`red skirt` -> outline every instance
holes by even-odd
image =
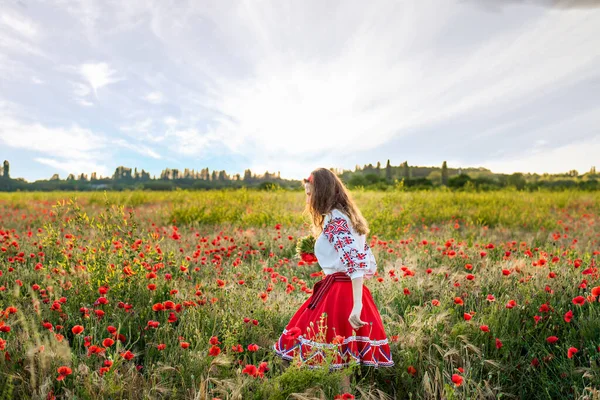
[[[342,368],[354,361],[367,366],[377,367],[390,367],[394,365],[391,353],[380,315],[367,286],[363,284],[363,306],[360,319],[368,323],[357,330],[353,329],[348,319],[353,308],[352,285],[350,278],[342,271],[330,275],[315,284],[311,297],[306,300],[294,315],[273,347],[275,354],[286,360],[296,360],[298,364],[319,369],[327,359],[331,360],[330,370]]]

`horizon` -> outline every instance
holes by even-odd
[[[302,179],[313,169],[328,164],[347,171],[379,159],[396,166],[407,159],[410,165],[440,166],[445,159],[449,168],[486,168],[497,174],[586,172],[596,165],[600,148],[600,100],[597,95],[600,84],[600,8],[586,0],[559,3],[549,0],[496,2],[471,0],[409,1],[401,3],[383,0],[366,5],[361,1],[317,2],[266,1],[258,5],[233,0],[203,5],[192,1],[173,4],[145,0],[93,2],[62,1],[54,5],[39,1],[17,0],[3,3],[0,23],[0,159],[10,159],[11,175],[31,182],[52,177],[95,173],[109,178],[117,167],[134,165],[157,177],[164,168],[183,170],[192,166],[242,175],[246,168],[262,175],[266,171],[291,179]]]
[[[507,174],[501,172],[497,172],[483,166],[466,167],[447,165],[448,170],[475,169],[482,169],[488,171],[492,174],[497,175],[503,174],[508,175],[515,173],[520,173],[524,175],[537,175],[542,176],[546,174],[553,175],[568,174],[572,169],[567,171],[555,173],[541,173],[517,171]],[[144,172],[148,173],[151,179],[159,179],[162,172],[168,169],[172,170],[175,168],[165,167],[157,173],[153,173],[140,168],[121,165],[116,167],[115,170],[120,167],[129,168],[132,172],[137,168],[138,173]],[[40,181],[49,180],[54,174],[58,175],[60,180],[65,180],[71,173],[62,175],[56,171],[48,177],[35,180]],[[252,174],[259,177],[263,176],[266,172],[275,175],[281,171],[252,171],[251,169]],[[409,167],[439,169],[441,170],[442,166],[414,165],[408,163]],[[181,174],[186,170],[198,172],[207,167],[201,168],[191,168],[187,167],[182,169],[177,169]],[[324,167],[327,168],[333,168],[337,171],[354,173],[356,168],[347,169],[332,167]],[[11,166],[10,173],[10,179],[24,179],[28,183],[33,183],[36,181],[29,181],[22,177],[16,176],[15,177]],[[97,174],[97,179],[112,179],[115,171],[111,175],[106,175]],[[285,180],[301,180],[306,177],[296,178],[287,177],[281,174],[280,179]],[[589,171],[577,171],[579,176],[589,173],[596,166],[591,166]],[[378,162],[360,165],[361,170],[369,165],[376,167]],[[403,162],[396,165],[389,161],[392,168],[401,168]],[[227,175],[233,178],[237,173],[224,170]],[[380,161],[382,174],[386,173],[385,172],[386,165]],[[76,180],[79,180],[82,173],[73,173]],[[91,173],[84,173],[89,181],[91,177]],[[238,174],[243,179],[244,171]],[[209,172],[216,171],[218,172],[222,170],[215,170],[209,169]],[[0,168],[0,178],[2,178],[2,171]],[[10,165],[10,160],[4,160],[9,162]]]

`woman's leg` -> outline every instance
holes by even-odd
[[[343,375],[341,381],[341,387],[344,393],[349,393],[351,392],[350,377],[349,375]]]

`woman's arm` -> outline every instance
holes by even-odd
[[[348,320],[354,329],[358,329],[367,324],[367,322],[361,320],[360,317],[362,311],[363,303],[362,305],[363,282],[363,276],[352,279],[353,307],[350,314]]]
[[[366,324],[366,322],[360,320],[360,315],[362,310],[363,278],[365,271],[369,268],[367,249],[358,248],[358,242],[352,233],[349,227],[349,221],[345,218],[339,217],[335,217],[326,223],[323,231],[328,240],[338,252],[340,260],[345,267],[346,273],[351,279],[352,285],[353,307],[349,319],[349,321],[355,330]]]
[[[353,302],[354,306],[353,307],[358,309],[362,309],[362,305],[363,283],[363,278],[362,276],[352,280],[353,296]]]

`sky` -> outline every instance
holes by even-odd
[[[157,177],[164,168],[225,170],[232,175],[250,168],[254,173],[279,172],[283,178],[301,179],[318,167],[353,169],[357,165],[384,163],[426,166],[483,167],[499,172],[563,173],[573,169],[583,173],[600,164],[600,11],[594,1],[496,0],[302,0],[155,0],[56,0],[52,1],[0,0],[0,160],[10,160],[12,176],[33,180],[84,173],[111,176],[119,165],[146,170]]]

